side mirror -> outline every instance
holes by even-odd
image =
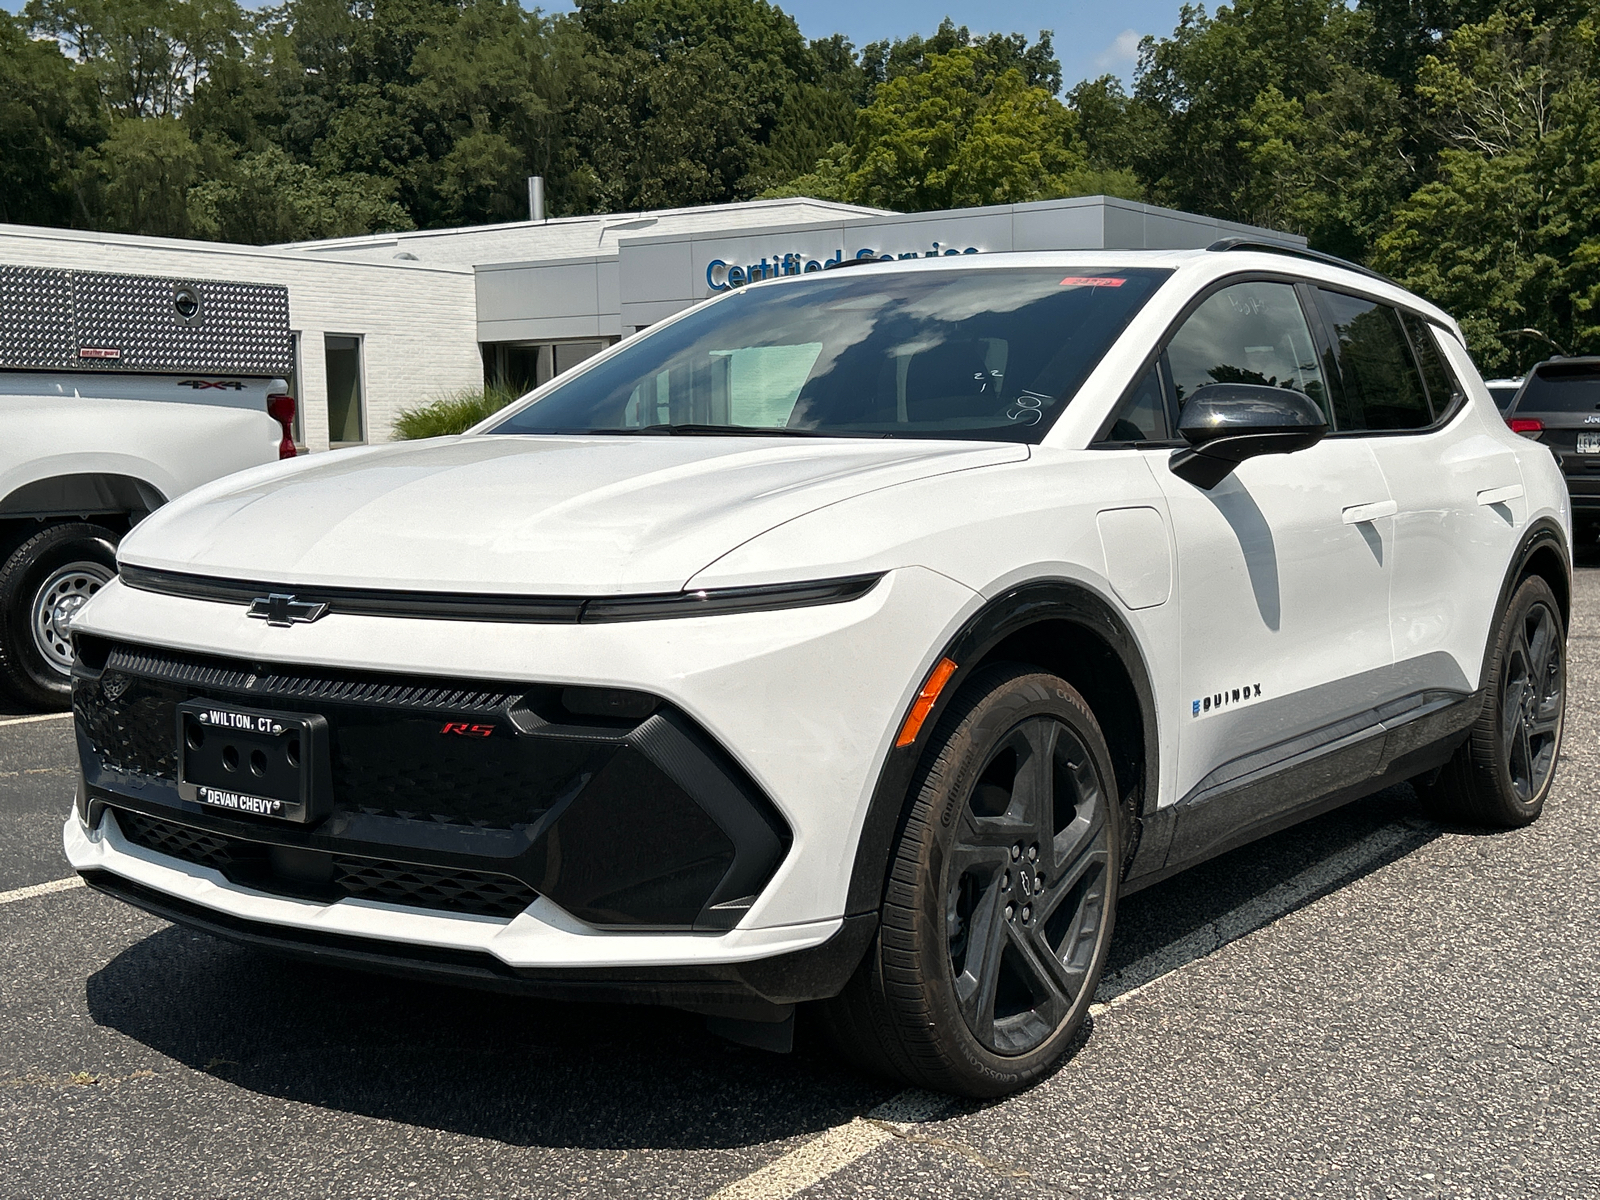
[[[1257,455],[1290,453],[1312,447],[1329,432],[1324,413],[1309,397],[1298,391],[1258,384],[1222,383],[1200,387],[1186,400],[1177,429],[1189,446],[1173,453],[1168,466],[1179,477],[1207,491],[1217,485],[1241,462]]]

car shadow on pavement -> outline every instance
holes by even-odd
[[[736,1046],[708,1033],[700,1017],[655,1007],[559,1003],[405,980],[292,961],[171,926],[130,947],[87,981],[91,1018],[191,1067],[255,1092],[341,1111],[522,1145],[628,1149],[649,1148],[702,1149],[756,1144],[831,1127],[876,1104],[895,1089],[852,1073],[819,1048],[782,1056]]]
[[[88,1008],[94,1020],[190,1067],[254,1092],[335,1110],[522,1145],[619,1149],[740,1147],[817,1131],[849,1120],[899,1089],[854,1073],[816,1039],[803,1036],[797,1053],[783,1056],[737,1047],[709,1035],[697,1017],[649,1007],[562,1004],[387,978],[285,960],[171,926],[127,948],[87,981]],[[1420,817],[1412,790],[1402,786],[1246,847],[1129,898],[1123,904],[1102,1000],[1171,971],[1410,852],[1441,832]]]
[[[11,699],[0,691],[0,721],[10,718],[46,715],[53,710],[45,710],[21,704]]]
[[[1574,549],[1573,567],[1580,569],[1600,566],[1600,538],[1596,538],[1592,525],[1574,529]]]
[[[1146,984],[1319,899],[1407,855],[1445,831],[1425,814],[1411,786],[1402,784],[1226,854],[1124,899],[1119,908],[1115,940],[1098,998],[1102,1003]]]

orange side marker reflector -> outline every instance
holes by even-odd
[[[957,664],[948,658],[942,658],[936,665],[918,696],[903,726],[896,743],[897,749],[911,745],[917,737],[924,722],[934,706],[943,688],[957,668]]]

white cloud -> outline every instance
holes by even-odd
[[[1110,71],[1133,64],[1137,60],[1138,50],[1142,35],[1132,29],[1125,29],[1094,59],[1097,70]]]

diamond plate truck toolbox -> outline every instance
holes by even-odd
[[[286,286],[0,265],[0,369],[230,374],[258,377],[289,377],[294,369]]]

